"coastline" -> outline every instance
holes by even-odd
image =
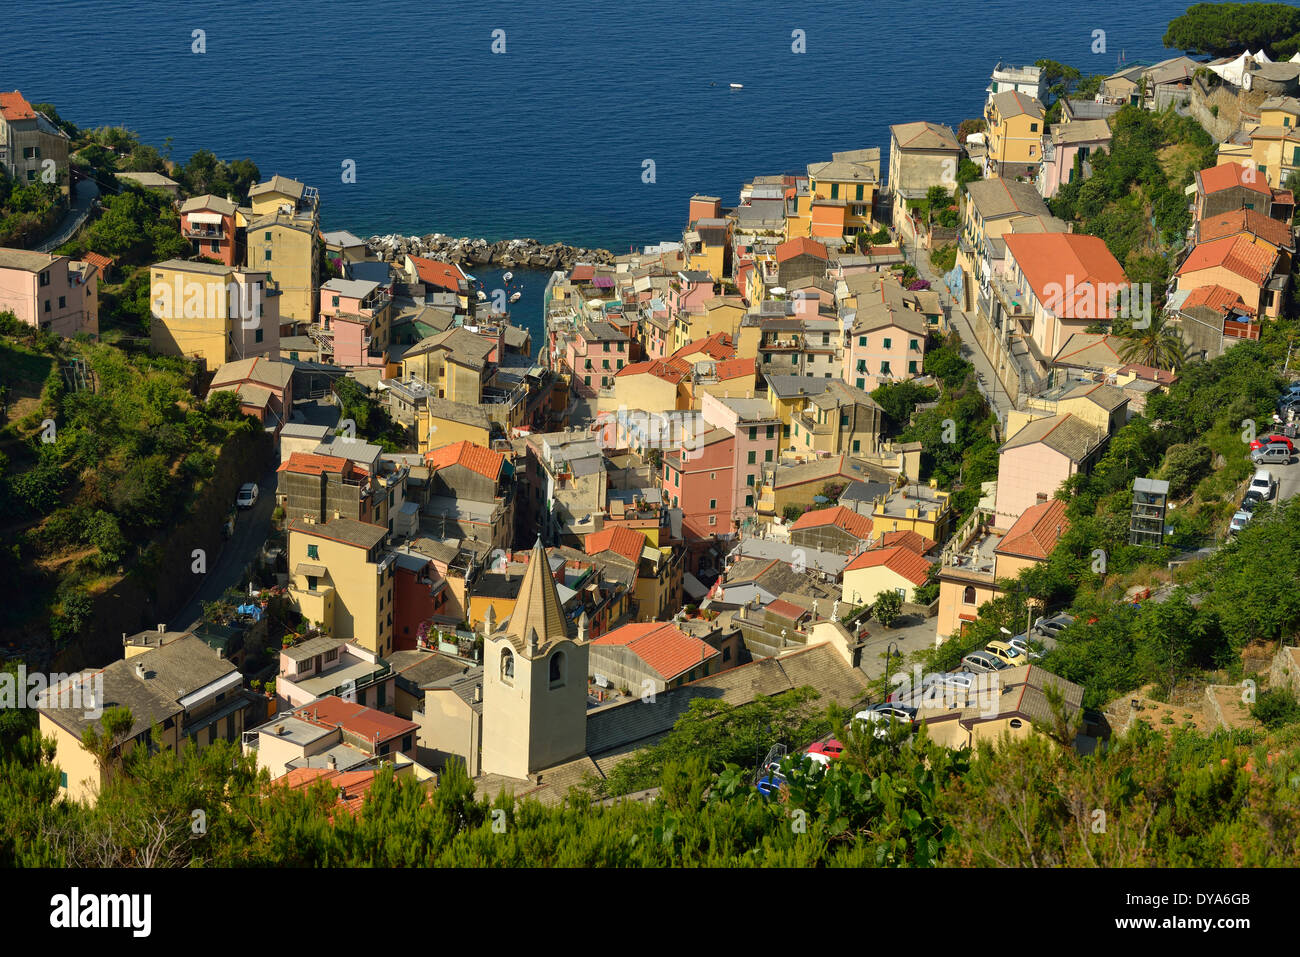
[[[384,261],[401,261],[407,254],[453,262],[463,266],[492,266],[541,270],[566,269],[578,262],[605,264],[613,262],[614,254],[608,250],[569,246],[561,243],[544,244],[532,238],[503,240],[491,243],[482,238],[454,237],[432,232],[423,236],[404,236],[396,234],[372,235],[365,242]]]

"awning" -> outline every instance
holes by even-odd
[[[327,570],[325,567],[313,564],[303,563],[299,563],[294,570],[295,575],[300,575],[312,577],[323,577],[327,575]]]
[[[214,213],[190,213],[189,217],[190,223],[196,223],[218,225],[222,224],[223,218],[220,214]]]

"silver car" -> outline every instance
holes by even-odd
[[[986,651],[977,651],[969,654],[961,659],[961,666],[963,672],[978,674],[1000,671],[1011,666]]]

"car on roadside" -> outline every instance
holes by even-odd
[[[1040,660],[1043,656],[1043,652],[1038,649],[1050,650],[1045,641],[1052,640],[1039,638],[1032,641],[1024,634],[1020,634],[1007,639],[1007,644],[1018,651],[1030,661]]]
[[[840,757],[844,747],[841,741],[831,738],[824,741],[816,742],[809,746],[805,753],[815,761],[823,766]]]
[[[1259,490],[1247,490],[1243,497],[1239,507],[1241,511],[1253,512],[1257,507],[1268,503],[1267,498]]]
[[[1279,443],[1272,443],[1250,452],[1250,459],[1254,465],[1287,465],[1291,460],[1293,452],[1288,446]]]
[[[855,719],[870,726],[873,736],[880,738],[888,736],[890,729],[895,725],[903,725],[910,727],[914,724],[917,708],[910,706],[889,702],[885,702],[871,706],[855,715]]]
[[[1006,662],[985,651],[977,651],[968,654],[961,659],[961,670],[975,674],[981,674],[1003,670],[1009,666]]]
[[[236,504],[238,508],[252,508],[256,503],[258,499],[259,489],[257,483],[246,483],[241,486],[237,495]]]
[[[1259,469],[1254,473],[1247,490],[1258,490],[1267,501],[1273,498],[1276,486],[1276,481],[1271,472],[1266,469]]]
[[[1238,510],[1233,516],[1228,527],[1228,531],[1231,535],[1237,533],[1244,529],[1250,522],[1252,518],[1252,512],[1244,510]]]
[[[1033,627],[1034,632],[1054,638],[1074,622],[1074,617],[1064,613],[1046,617],[1040,617]]]
[[[1002,661],[1009,666],[1019,666],[1027,663],[1028,656],[1019,649],[1005,641],[996,640],[990,642],[985,646],[984,651]]]
[[[1295,450],[1293,441],[1286,436],[1279,433],[1272,433],[1265,436],[1258,437],[1250,443],[1250,449],[1252,452],[1273,444],[1280,444],[1285,445],[1290,452],[1294,454]]]

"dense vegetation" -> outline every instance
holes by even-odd
[[[1171,21],[1163,38],[1165,47],[1184,50],[1192,54],[1209,54],[1213,56],[1235,56],[1247,49],[1254,51],[1262,49],[1273,59],[1288,59],[1300,50],[1300,8],[1290,4],[1276,3],[1197,3],[1188,8],[1185,14]]]

